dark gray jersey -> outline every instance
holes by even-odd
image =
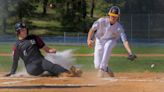
[[[11,68],[11,73],[14,74],[17,68],[18,64],[18,61],[20,57],[23,61],[24,61],[25,65],[34,63],[35,64],[41,64],[42,62],[42,60],[40,60],[44,58],[40,51],[40,47],[41,48],[45,46],[45,44],[38,36],[32,35],[27,36],[25,39],[21,40],[18,40],[15,45],[14,48],[13,61],[12,70]]]

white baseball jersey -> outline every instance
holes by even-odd
[[[124,30],[120,23],[116,22],[115,24],[111,25],[109,21],[109,18],[108,17],[104,17],[99,19],[95,22],[94,21],[94,25],[93,23],[91,30],[92,28],[95,32],[96,31],[95,37],[99,39],[100,40],[109,40],[107,39],[118,40],[121,36],[121,38],[123,42],[127,40],[126,36],[124,32]]]
[[[121,38],[124,43],[127,39],[126,40],[126,35],[125,35],[123,27],[117,22],[115,24],[111,25],[109,21],[109,18],[108,17],[105,17],[98,19],[92,26],[91,30],[97,31],[96,32],[95,36],[96,40],[95,44],[94,59],[94,64],[96,69],[100,69],[104,71],[109,71],[107,70],[111,67],[108,66],[108,62],[111,56],[113,47],[116,45],[118,39],[121,37]]]

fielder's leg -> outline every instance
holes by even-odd
[[[108,62],[111,56],[113,47],[116,45],[116,41],[112,40],[108,40],[105,44],[104,47],[104,51],[102,59],[100,66],[100,67],[102,71],[103,72],[107,73],[110,77],[114,77],[114,75],[111,68],[109,67],[108,66]]]
[[[100,69],[100,66],[101,62],[104,49],[103,50],[103,45],[97,38],[96,40],[94,52],[94,65],[96,69]]]

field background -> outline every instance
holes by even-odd
[[[164,44],[163,46],[164,40],[164,25],[163,27],[164,21],[164,1],[162,0],[104,0],[0,0],[0,68],[0,91],[3,92],[163,92],[164,80]],[[12,45],[16,39],[14,25],[20,21],[25,22],[29,28],[29,33],[32,34],[38,35],[44,38],[45,43],[51,47],[55,48],[59,51],[65,51],[63,50],[73,49],[74,58],[76,59],[74,63],[84,71],[82,77],[70,78],[44,77],[36,76],[38,77],[30,76],[6,77],[2,76],[9,72],[12,64],[12,59],[11,55],[12,49]],[[93,60],[93,56],[75,56],[78,54],[93,54],[94,49],[89,49],[86,45],[87,34],[90,28],[94,21],[103,16],[106,16],[109,8],[114,5],[119,6],[121,10],[121,15],[120,22],[123,26],[125,28],[125,32],[130,43],[133,51],[138,57],[134,62],[127,60],[127,54],[124,48],[120,42],[113,50],[113,54],[110,60],[109,64],[113,70],[116,76],[115,78],[97,78],[97,72],[94,68]],[[22,65],[21,63],[18,70],[22,70]],[[47,9],[47,11],[45,14],[43,7]],[[55,7],[49,7],[52,3]],[[156,67],[151,68],[152,63]],[[94,10],[92,17],[92,9]],[[44,56],[46,54],[43,52]]]
[[[95,71],[93,63],[93,57],[91,56],[74,56],[75,60],[76,59],[74,63],[83,70],[83,74],[82,77],[72,78],[67,78],[45,77],[35,77],[31,76],[17,77],[3,77],[3,75],[9,72],[11,67],[12,61],[12,57],[7,54],[11,54],[12,43],[1,43],[0,46],[1,50],[0,51],[1,56],[0,57],[0,91],[3,92],[46,92],[44,91],[51,92],[74,92],[72,91],[81,92],[110,92],[108,91],[115,92],[163,92],[164,74],[164,66],[163,68],[164,62],[164,55],[163,57],[164,52],[163,49],[164,49],[162,45],[151,45],[135,44],[131,45],[133,51],[138,57],[135,61],[131,61],[127,60],[126,56],[127,54],[124,48],[121,44],[119,44],[114,48],[113,53],[113,54],[117,54],[115,57],[115,55],[111,58],[109,63],[112,68],[114,72],[116,77],[113,79],[107,78],[105,79],[97,78],[97,71]],[[93,54],[93,49],[88,48],[86,45],[62,45],[46,43],[51,47],[56,48],[58,51],[62,51],[70,49],[74,50],[73,54]],[[156,64],[154,68],[150,68],[152,64]],[[19,66],[19,71],[23,68]],[[121,56],[117,55],[121,53]],[[45,54],[44,51],[43,54]]]
[[[131,45],[132,51],[137,55],[139,55],[137,59],[134,61],[129,61],[126,56],[112,56],[112,57],[109,62],[109,64],[112,68],[114,72],[152,72],[163,72],[164,70],[164,66],[163,68],[164,62],[164,57],[156,55],[157,54],[163,55],[164,54],[164,50],[163,46],[157,45],[148,45],[146,46],[137,44],[135,45]],[[94,50],[89,48],[85,45],[66,45],[68,46],[62,45],[57,45],[50,43],[46,45],[48,45],[53,48],[56,48],[58,52],[59,51],[62,51],[70,49],[74,50],[73,53],[74,54],[93,54],[93,52]],[[87,70],[94,70],[93,57],[94,56],[88,56],[84,57],[80,56],[74,56],[75,60],[75,65],[77,65],[81,67],[84,71]],[[0,56],[0,71],[3,72],[9,71],[12,61],[12,57],[10,56]],[[1,51],[0,49],[0,53],[10,54],[12,51],[12,44],[10,43],[1,43],[0,45]],[[118,44],[113,50],[113,54],[126,54],[127,56],[127,53],[124,47],[120,44]],[[151,68],[152,63],[153,64],[155,64],[155,68]],[[141,56],[143,55],[152,55],[150,56]],[[44,51],[43,54],[45,54]],[[153,55],[154,53],[154,57]]]

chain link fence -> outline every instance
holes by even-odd
[[[77,45],[75,44],[79,45],[86,44],[87,40],[86,41],[87,37],[87,33],[83,33],[77,32],[78,33],[72,32],[63,32],[63,35],[57,36],[44,36],[40,37],[47,43],[51,43],[62,44],[68,44],[72,45],[70,44]],[[10,43],[11,42],[15,42],[17,39],[15,35],[0,35],[0,42],[3,43],[1,42],[5,43],[4,42]]]
[[[164,43],[164,14],[124,14],[120,16],[120,21],[124,28],[127,35],[128,39],[131,43]],[[72,44],[86,44],[87,40],[87,33],[73,32],[63,32],[63,35],[57,36],[50,36],[42,37],[44,41],[49,42],[55,43]],[[13,35],[0,35],[0,42],[14,42],[16,39],[17,38]]]
[[[123,14],[125,15],[121,15],[121,22],[123,25],[125,29],[125,31],[128,37],[131,42],[136,42],[153,43],[157,43],[164,42],[164,14]]]

